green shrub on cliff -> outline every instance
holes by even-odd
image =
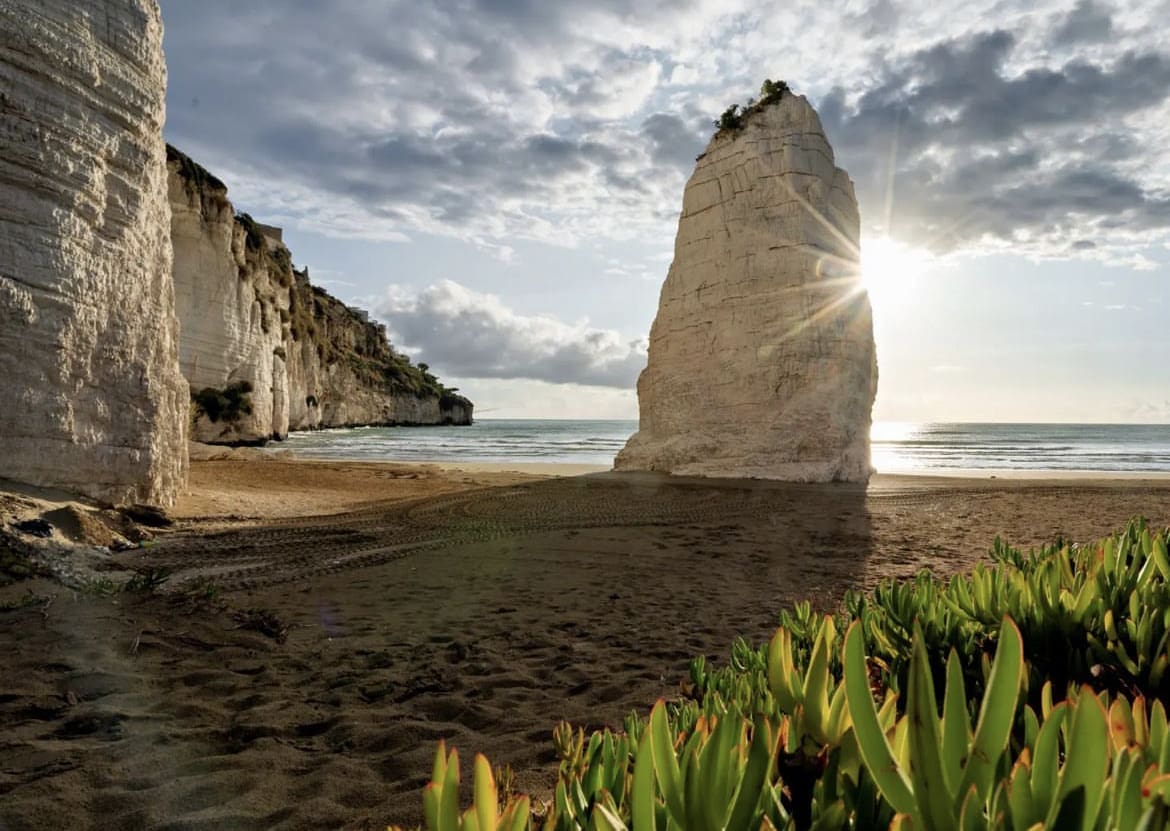
[[[290,289],[290,305],[287,315],[290,335],[296,342],[307,340],[315,346],[319,360],[326,364],[343,363],[363,385],[418,397],[440,397],[440,407],[449,408],[458,405],[470,408],[471,402],[442,384],[425,363],[416,365],[405,355],[394,349],[387,339],[385,328],[377,323],[355,319],[353,311],[318,287],[302,282],[295,282]]]
[[[254,251],[265,251],[266,247],[265,238],[254,219],[247,213],[242,212],[235,215],[236,222],[240,224],[245,233],[245,244],[247,249]]]
[[[439,401],[439,405],[441,409],[446,410],[453,409],[457,407],[466,407],[469,402],[466,398],[458,394],[458,388],[447,388],[440,394]]]
[[[719,119],[714,122],[714,125],[719,132],[728,131],[736,131],[742,128],[743,120],[743,114],[741,113],[739,104],[732,104],[723,112]]]
[[[176,164],[177,171],[188,187],[198,191],[210,189],[226,191],[226,186],[224,182],[172,145],[166,144],[166,151],[167,162]]]
[[[775,81],[769,78],[762,83],[759,100],[750,98],[744,106],[733,104],[726,109],[717,120],[713,122],[717,135],[738,133],[746,124],[750,117],[767,106],[779,101],[787,94],[791,94],[787,83],[781,80]]]
[[[221,421],[229,424],[238,421],[242,416],[252,414],[253,408],[250,394],[253,390],[252,384],[246,380],[230,384],[222,390],[211,387],[206,387],[196,392],[191,393],[197,416],[205,416],[213,423]]]
[[[294,269],[290,251],[282,245],[276,245],[270,252],[270,256],[275,268],[275,280],[281,286],[287,288],[292,285],[294,278]]]
[[[761,87],[760,94],[760,99],[756,104],[762,107],[780,100],[786,94],[790,92],[788,85],[784,80],[774,81],[769,78],[764,81]]]
[[[692,666],[695,685],[691,698],[656,705],[647,718],[628,718],[623,732],[585,733],[562,724],[553,734],[560,765],[553,800],[536,810],[527,798],[499,800],[486,759],[476,758],[473,807],[458,811],[459,757],[441,745],[423,798],[428,829],[510,829],[671,831],[675,829],[895,829],[899,831],[1166,828],[1170,822],[1170,694],[1156,670],[1170,660],[1170,606],[1161,594],[1170,579],[1167,533],[1152,533],[1139,522],[1120,534],[1087,546],[1058,545],[1025,555],[996,541],[993,565],[946,581],[923,574],[912,580],[890,581],[867,597],[853,596],[839,616],[814,615],[806,604],[785,613],[771,643],[758,651],[739,643],[727,668],[709,671],[701,661]],[[1051,639],[1064,632],[1062,649]]]

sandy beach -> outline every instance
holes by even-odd
[[[690,479],[503,465],[419,465],[298,461],[279,457],[194,462],[190,490],[173,512],[178,523],[149,547],[116,555],[119,566],[171,571],[162,591],[105,597],[74,593],[39,579],[0,588],[0,603],[33,592],[42,600],[0,615],[6,669],[0,687],[0,829],[382,828],[391,821],[409,825],[421,820],[420,791],[439,737],[514,768],[518,789],[544,794],[552,777],[550,730],[561,718],[589,727],[619,724],[623,716],[677,690],[696,654],[723,661],[736,636],[760,640],[771,634],[779,608],[805,598],[830,609],[844,591],[928,567],[947,574],[983,559],[996,535],[1025,547],[1057,539],[1087,540],[1112,531],[1137,514],[1170,525],[1170,478],[876,476],[869,488]]]

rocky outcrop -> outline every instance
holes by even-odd
[[[618,470],[657,470],[684,475],[765,478],[798,481],[866,481],[870,473],[869,436],[877,373],[870,305],[858,271],[859,217],[851,180],[836,164],[818,117],[805,98],[779,91],[738,119],[733,113],[702,154],[685,190],[674,255],[650,335],[648,365],[637,382],[641,425],[614,462]]]
[[[283,437],[291,430],[362,425],[470,424],[473,405],[390,347],[385,328],[309,283],[307,269],[297,271],[277,229],[254,222],[248,215],[236,215],[223,183],[173,147],[167,149],[176,299],[180,322],[180,361],[194,400],[193,439],[207,443],[250,444]]]
[[[179,371],[171,272],[170,226],[162,129],[166,80],[160,15],[156,0],[0,0],[0,398],[0,476],[44,486],[62,487],[110,502],[171,503],[185,479],[188,391]]]

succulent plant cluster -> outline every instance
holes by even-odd
[[[886,582],[869,595],[850,595],[840,615],[816,615],[806,603],[783,613],[777,633],[764,648],[736,643],[728,666],[713,669],[701,658],[691,663],[692,694],[674,702],[659,701],[645,719],[630,715],[621,730],[586,734],[563,724],[553,733],[560,764],[554,798],[538,807],[525,797],[500,801],[486,759],[476,758],[475,804],[464,813],[458,809],[458,757],[441,745],[424,801],[430,831],[629,829],[636,831],[745,831],[759,829],[1012,829],[1158,829],[1170,827],[1170,743],[1165,672],[1170,653],[1170,565],[1166,537],[1135,521],[1121,534],[1090,545],[1057,545],[1025,554],[996,541],[992,563],[946,581],[924,573],[911,580]]]

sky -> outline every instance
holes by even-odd
[[[236,209],[283,228],[295,262],[330,292],[386,322],[394,344],[474,400],[478,417],[637,418],[636,382],[672,249],[684,184],[722,109],[757,92],[763,78],[782,78],[817,107],[838,163],[855,181],[862,219],[862,258],[874,307],[880,378],[875,420],[1170,423],[1170,22],[1170,2],[971,2],[664,0],[344,0],[161,0],[169,74],[167,138],[226,182]]]

